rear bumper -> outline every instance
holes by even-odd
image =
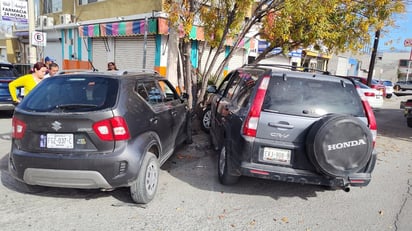
[[[15,106],[13,103],[9,102],[0,102],[0,111],[10,111],[14,110]]]
[[[363,172],[356,173],[343,177],[333,177],[309,170],[295,169],[284,166],[278,166],[242,161],[238,167],[232,162],[232,167],[234,175],[239,172],[242,175],[272,180],[296,183],[307,184],[320,185],[336,187],[347,187],[352,186],[356,187],[367,186],[371,180],[371,174],[375,166],[377,157],[377,154],[374,150],[371,159],[367,165],[363,170]]]
[[[9,171],[13,177],[28,184],[55,187],[73,188],[94,189],[111,189],[119,187],[128,186],[137,177],[142,156],[125,148],[109,154],[79,154],[73,155],[53,153],[30,153],[12,148],[9,157]]]
[[[256,164],[246,163],[242,163],[241,170],[241,174],[247,176],[266,179],[295,183],[308,184],[329,186],[336,187],[359,186],[365,186],[369,184],[371,180],[371,173],[361,173],[353,174],[347,177],[337,177],[335,178],[322,175],[309,171],[292,169],[278,166],[271,166]]]

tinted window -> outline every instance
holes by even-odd
[[[348,114],[356,116],[364,116],[362,104],[356,90],[355,86],[348,81],[344,85],[339,81],[319,81],[315,79],[291,78],[272,77],[269,84],[268,91],[265,98],[263,109],[285,114],[309,116],[317,117],[329,113],[339,113]]]
[[[17,77],[17,74],[14,68],[12,67],[14,66],[8,65],[1,65],[0,63],[0,77]]]
[[[21,103],[20,107],[26,110],[37,111],[51,111],[55,112],[62,111],[68,111],[72,112],[79,111],[87,111],[96,110],[113,107],[116,101],[118,90],[118,80],[109,78],[99,77],[76,77],[72,76],[68,77],[63,77],[58,77],[45,79],[37,86],[33,90]]]

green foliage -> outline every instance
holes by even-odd
[[[329,50],[342,51],[349,50],[357,52],[366,45],[364,44],[370,44],[370,32],[381,29],[385,26],[393,25],[393,21],[391,17],[394,13],[401,13],[405,11],[403,1],[399,0],[365,0],[361,1],[345,0],[284,0],[283,7],[278,10],[272,9],[262,21],[263,25],[261,31],[262,37],[271,42],[272,47],[283,47],[285,51],[299,47],[308,47],[309,45],[326,46]]]

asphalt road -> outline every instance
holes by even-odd
[[[328,190],[318,186],[279,182],[243,177],[238,184],[230,187],[220,185],[217,179],[216,155],[208,147],[208,137],[199,131],[193,136],[195,143],[181,148],[162,166],[159,189],[154,200],[147,206],[133,204],[127,188],[118,189],[111,192],[101,192],[97,190],[87,190],[48,188],[40,188],[31,192],[22,184],[12,179],[7,170],[7,157],[10,147],[11,120],[9,116],[0,114],[0,168],[1,172],[0,195],[0,230],[171,230],[299,230],[304,231],[329,230],[412,230],[412,128],[408,128],[398,102],[406,97],[395,97],[385,102],[385,108],[375,112],[378,124],[378,135],[376,148],[379,153],[377,164],[373,173],[372,181],[367,187],[351,188],[350,192]]]

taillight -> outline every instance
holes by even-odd
[[[260,84],[253,102],[250,110],[246,118],[243,129],[243,134],[247,136],[250,136],[255,137],[259,119],[260,114],[264,100],[268,85],[269,84],[270,76],[264,76]]]
[[[412,101],[406,101],[404,105],[406,107],[412,107]]]
[[[100,139],[104,140],[105,141],[113,141],[126,140],[130,138],[130,135],[127,124],[123,117],[114,117],[105,120],[99,121],[93,124],[93,129]]]
[[[370,96],[375,96],[375,93],[373,92],[365,92],[364,95],[367,96],[372,97]]]
[[[373,136],[373,147],[375,147],[376,140],[377,134],[377,125],[375,116],[373,111],[367,100],[362,99],[362,103],[368,120],[369,128]]]
[[[22,121],[14,117],[12,119],[12,137],[16,139],[22,139],[24,135],[26,128],[26,124]]]

